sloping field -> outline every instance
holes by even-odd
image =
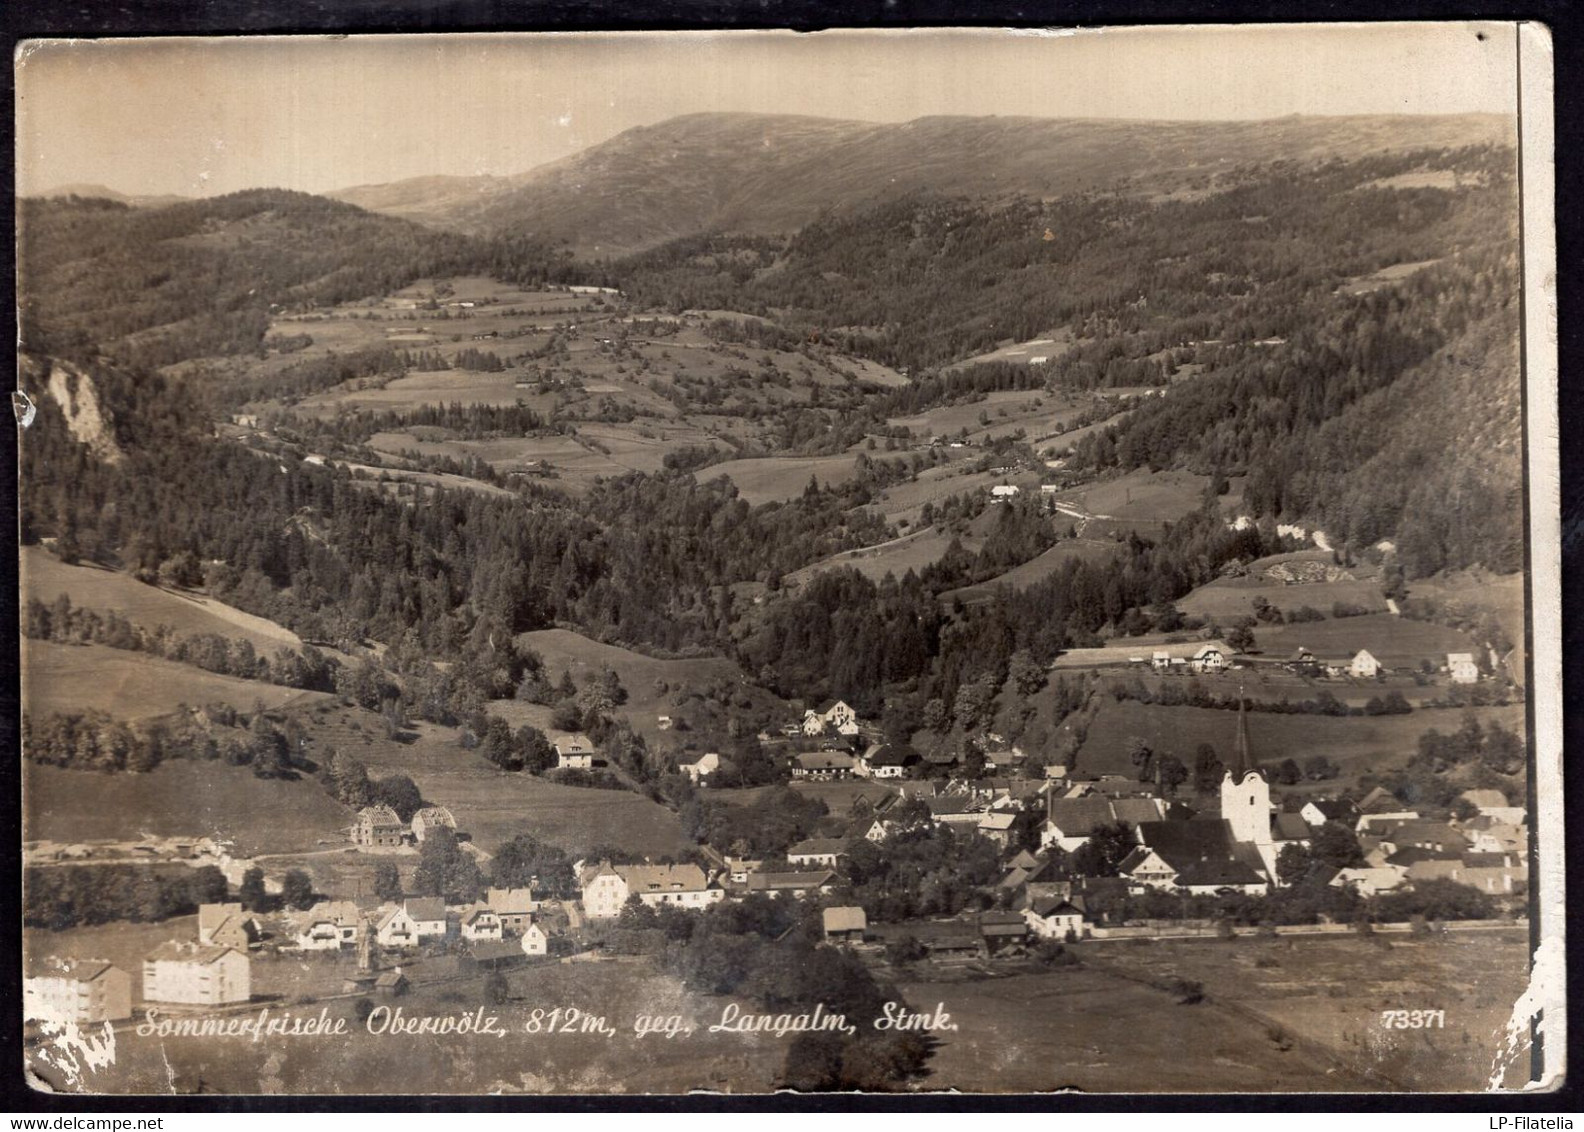
[[[843,484],[854,477],[857,458],[856,454],[842,454],[818,457],[767,457],[732,460],[703,469],[696,477],[703,483],[724,476],[732,481],[742,499],[754,506],[770,502],[784,502],[802,494],[813,476],[823,486]]]
[[[268,657],[281,647],[301,648],[301,639],[289,629],[200,594],[144,584],[126,574],[96,566],[64,564],[41,548],[23,547],[20,554],[21,592],[24,600],[34,598],[50,605],[64,592],[75,606],[101,612],[118,611],[137,626],[152,629],[163,623],[182,636],[206,633],[250,641],[259,654]]]
[[[1057,500],[1066,503],[1073,503],[1091,515],[1119,519],[1159,521],[1174,521],[1198,507],[1210,478],[1183,471],[1152,472],[1140,469],[1123,476],[1061,493]]]
[[[1276,582],[1262,583],[1249,578],[1230,578],[1215,580],[1197,588],[1176,603],[1182,613],[1224,622],[1240,617],[1253,615],[1255,598],[1261,598],[1286,613],[1307,605],[1329,616],[1334,604],[1339,602],[1373,611],[1385,610],[1385,602],[1379,583],[1374,581],[1344,581],[1291,585]],[[1265,636],[1257,632],[1262,644]]]
[[[1062,326],[1029,340],[1002,345],[995,349],[969,358],[944,368],[948,371],[989,362],[1007,362],[1033,364],[1033,359],[1043,357],[1053,359],[1065,351],[1072,341],[1072,332],[1070,326]]]
[[[488,854],[519,833],[531,833],[579,854],[601,844],[619,845],[637,853],[655,855],[677,853],[689,847],[674,814],[657,803],[626,790],[605,790],[557,785],[529,774],[500,771],[475,751],[462,748],[460,730],[413,722],[399,742],[387,738],[380,719],[372,713],[338,706],[332,709],[298,714],[311,736],[311,754],[317,761],[329,750],[353,756],[366,765],[371,778],[400,773],[413,779],[426,802],[448,807],[456,818],[459,829]]]
[[[213,674],[196,667],[155,658],[146,654],[91,645],[78,646],[36,641],[23,641],[24,706],[33,717],[95,709],[124,720],[146,719],[168,714],[184,704],[193,708],[216,701],[249,712],[260,702],[268,709],[319,702],[332,698],[325,693],[305,691]]]
[[[1390,667],[1417,667],[1425,660],[1437,667],[1445,665],[1448,652],[1474,652],[1479,660],[1486,659],[1483,648],[1468,635],[1444,626],[1381,613],[1370,615],[1255,629],[1259,649],[1268,657],[1281,658],[1291,655],[1300,647],[1308,648],[1319,658],[1351,656],[1365,648],[1382,663]]]
[[[987,581],[944,594],[945,600],[960,599],[968,604],[989,599],[994,589],[999,586],[1009,586],[1014,589],[1022,589],[1041,581],[1064,566],[1066,562],[1076,560],[1102,562],[1115,557],[1121,547],[1111,540],[1075,539],[1058,543],[1037,557]]]
[[[208,836],[234,844],[235,855],[315,849],[321,840],[340,844],[343,828],[351,823],[352,813],[333,800],[313,779],[268,780],[255,777],[249,768],[230,766],[218,761],[177,760],[166,761],[150,772],[109,774],[24,763],[24,810],[27,838],[66,841],[172,836]]]
[[[1437,709],[1396,716],[1349,717],[1251,712],[1247,715],[1253,754],[1257,762],[1274,764],[1290,757],[1300,762],[1313,755],[1322,753],[1342,766],[1345,775],[1401,767],[1416,750],[1420,735],[1433,728],[1449,734],[1461,724],[1465,712],[1455,709]],[[1168,707],[1106,698],[1077,754],[1076,774],[1083,779],[1107,774],[1136,775],[1129,756],[1130,737],[1142,737],[1158,752],[1171,752],[1190,765],[1199,743],[1210,743],[1225,762],[1235,743],[1237,716],[1235,711],[1181,706]],[[1510,730],[1522,731],[1525,710],[1521,704],[1474,710],[1481,722],[1497,721]]]
[[[949,547],[953,536],[939,528],[931,528],[897,538],[877,546],[842,552],[803,568],[786,577],[785,581],[801,584],[820,572],[843,567],[853,568],[872,580],[879,581],[889,572],[901,578],[909,569],[917,571],[938,560]],[[971,552],[977,549],[983,540],[967,538],[962,543]]]

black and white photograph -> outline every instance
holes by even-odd
[[[136,1097],[1214,1094],[1503,1094],[1556,1088],[1566,1068],[1551,46],[1538,25],[1494,22],[1116,27],[31,39],[14,54],[22,840],[21,1073],[37,1095]]]

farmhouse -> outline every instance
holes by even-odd
[[[95,1024],[126,1019],[132,1016],[130,975],[105,960],[62,960],[51,957],[31,966],[23,985],[23,1019],[56,1023]]]
[[[477,942],[470,950],[470,954],[459,960],[459,968],[463,970],[501,970],[519,966],[525,961],[524,950],[516,942],[495,940]]]
[[[409,898],[404,902],[404,908],[413,925],[416,938],[420,943],[428,939],[443,938],[448,934],[448,920],[444,901],[437,897]]]
[[[809,865],[835,868],[841,858],[845,856],[847,851],[845,842],[839,839],[807,839],[793,845],[786,851],[786,858],[789,864],[801,866]]]
[[[910,747],[890,744],[872,748],[861,757],[855,771],[858,775],[877,779],[906,777],[922,761],[919,753]]]
[[[1472,653],[1461,652],[1447,654],[1447,669],[1452,682],[1458,684],[1472,684],[1478,682],[1480,675],[1479,670]]]
[[[856,762],[851,756],[838,752],[821,751],[798,755],[792,761],[792,773],[795,778],[822,780],[846,778],[852,775]]]
[[[257,925],[254,920],[244,913],[240,903],[201,904],[198,913],[198,940],[199,944],[236,948],[244,951],[258,941]]]
[[[490,888],[487,893],[485,903],[500,921],[503,934],[508,935],[522,932],[532,923],[534,914],[539,910],[539,902],[533,899],[531,890],[527,888]]]
[[[150,1002],[216,1006],[248,1001],[251,997],[249,960],[245,953],[233,948],[192,943],[167,942],[158,947],[145,959],[143,967],[143,998]]]
[[[565,736],[554,741],[558,769],[592,769],[594,761],[594,749],[587,739],[581,736]]]
[[[1094,830],[1103,825],[1120,822],[1134,829],[1140,822],[1163,820],[1166,816],[1164,803],[1158,798],[1110,798],[1097,794],[1073,798],[1051,798],[1047,804],[1047,818],[1041,830],[1040,846],[1043,851],[1054,846],[1066,852],[1074,852],[1087,843]]]
[[[959,828],[977,828],[989,808],[983,801],[971,796],[947,795],[929,797],[924,800],[930,812],[931,819],[935,824]]]
[[[686,908],[701,908],[725,898],[723,890],[711,886],[702,870],[697,865],[615,865],[603,860],[599,865],[585,870],[581,879],[582,899],[586,915],[592,919],[615,918],[631,895],[637,895],[647,906],[658,907],[666,904]]]
[[[859,721],[854,710],[842,700],[836,700],[820,708],[805,711],[802,726],[803,733],[808,736],[816,736],[824,734],[836,734],[848,737],[858,736],[860,729]]]
[[[1380,663],[1368,650],[1360,650],[1349,663],[1347,671],[1350,676],[1361,679],[1373,679],[1378,675],[1381,669]]]
[[[1345,799],[1316,799],[1306,803],[1298,813],[1310,826],[1317,827],[1333,821],[1352,828],[1359,817],[1357,808],[1353,803]]]
[[[840,942],[863,942],[867,928],[867,918],[863,908],[855,906],[837,906],[824,909],[822,915],[823,935],[826,940]]]
[[[721,776],[734,773],[737,769],[731,760],[714,752],[710,752],[703,755],[694,763],[679,763],[678,772],[686,775],[695,786],[708,786],[713,781],[719,781]]]
[[[303,930],[297,936],[297,945],[304,950],[335,950],[355,944],[364,918],[356,904],[350,901],[322,901],[309,910]]]
[[[412,835],[417,842],[422,843],[428,835],[438,828],[447,828],[455,832],[456,823],[450,811],[444,807],[434,806],[420,809],[414,814],[411,825]]]
[[[828,870],[815,871],[795,871],[770,873],[756,872],[748,878],[747,890],[751,893],[758,892],[773,895],[783,894],[801,898],[813,893],[824,895],[834,890],[836,875]]]
[[[1030,902],[1023,913],[1028,930],[1040,939],[1065,939],[1070,932],[1075,936],[1081,936],[1086,925],[1082,897],[1070,898],[1052,895],[1036,898]]]
[[[503,928],[499,915],[486,907],[474,909],[463,916],[461,922],[461,936],[470,942],[487,941],[500,941],[503,937]]]
[[[992,498],[998,501],[1009,501],[1017,496],[1020,492],[1020,488],[1015,485],[1002,485],[991,486],[990,493]]]
[[[382,805],[364,807],[359,813],[351,832],[351,838],[354,844],[365,847],[395,847],[404,844],[407,827],[390,807]]]
[[[1004,850],[1009,844],[1013,827],[1018,815],[1011,812],[992,812],[985,815],[975,827],[979,835],[987,838]]]
[[[1207,644],[1198,648],[1190,659],[1190,665],[1196,673],[1212,673],[1225,671],[1228,663],[1226,655],[1220,647],[1214,644]]]

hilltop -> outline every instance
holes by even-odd
[[[632,129],[570,157],[509,178],[430,177],[340,190],[326,195],[391,215],[477,234],[526,233],[593,258],[617,256],[703,232],[790,233],[821,215],[918,192],[985,198],[1020,195],[1047,198],[1097,190],[1116,190],[1146,197],[1212,193],[1237,167],[1279,160],[1307,163],[1403,151],[1511,142],[1505,120],[1491,115],[1304,117],[1248,122],[1182,122],[942,116],[892,123],[747,113],[701,113]]]

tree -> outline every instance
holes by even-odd
[[[245,870],[239,889],[239,901],[246,910],[256,912],[266,911],[268,903],[268,897],[265,887],[263,870],[256,866]]]
[[[654,909],[644,902],[638,894],[634,893],[627,898],[618,915],[618,926],[625,930],[641,930],[653,928],[657,925],[657,917]]]
[[[1218,757],[1214,747],[1208,743],[1200,743],[1196,749],[1193,776],[1195,789],[1199,794],[1212,794],[1219,786],[1226,770]]]
[[[216,865],[206,865],[194,870],[188,882],[189,892],[193,903],[198,904],[226,902],[229,891],[229,886],[224,874]]]
[[[1274,772],[1274,782],[1283,785],[1293,785],[1299,783],[1302,779],[1303,775],[1296,761],[1290,757],[1280,763]]]
[[[372,889],[377,898],[385,902],[400,902],[403,896],[403,891],[396,863],[386,861],[378,864],[374,871]]]
[[[418,864],[413,874],[412,889],[418,895],[443,897],[447,902],[465,902],[475,899],[483,886],[483,879],[477,864],[458,844],[454,831],[441,825],[427,834],[421,846]]]
[[[1314,861],[1330,867],[1338,869],[1355,866],[1363,863],[1364,855],[1355,834],[1344,825],[1336,822],[1328,822],[1316,830],[1312,838],[1309,852]]]
[[[1073,866],[1079,875],[1093,877],[1109,877],[1118,875],[1118,866],[1138,846],[1133,833],[1124,822],[1102,824],[1093,830],[1088,841],[1073,853]]]
[[[398,774],[376,780],[372,787],[373,801],[391,807],[403,822],[410,822],[412,817],[423,804],[421,793],[415,783],[406,775]]]
[[[1142,782],[1147,781],[1151,776],[1154,754],[1147,740],[1139,736],[1130,736],[1126,741],[1129,759],[1137,772],[1138,780]]]
[[[1283,846],[1277,858],[1277,879],[1283,885],[1291,885],[1297,883],[1307,875],[1313,863],[1309,851],[1297,842],[1291,842]]]
[[[1237,625],[1227,631],[1225,638],[1229,646],[1239,653],[1246,653],[1252,651],[1256,646],[1257,642],[1251,628],[1245,625]]]
[[[1158,756],[1156,769],[1159,782],[1164,793],[1169,796],[1175,795],[1178,786],[1187,780],[1188,772],[1182,761],[1174,755],[1167,753]]]
[[[300,869],[291,869],[284,875],[281,896],[285,905],[298,910],[305,910],[313,905],[315,897],[312,881],[308,873]]]

